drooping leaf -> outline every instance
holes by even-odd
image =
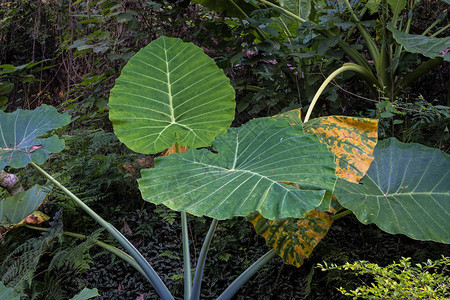
[[[67,114],[59,114],[53,106],[43,105],[32,111],[26,111],[19,109],[12,113],[6,113],[0,110],[0,171],[8,165],[14,168],[20,168],[25,167],[28,163],[33,162],[41,164],[48,158],[51,153],[58,153],[64,149],[64,141],[54,135],[46,138],[41,138],[41,136],[52,130],[65,126],[70,122],[70,116]]]
[[[397,42],[403,46],[408,51],[414,53],[419,53],[427,57],[434,58],[438,57],[442,57],[445,61],[450,62],[450,37],[438,38],[419,35],[405,33],[396,29],[390,24],[386,27],[392,32],[394,37]]]
[[[192,149],[181,155],[177,154],[155,158],[155,168],[142,170],[142,177],[138,182],[144,200],[157,204],[162,203],[174,210],[186,211],[195,215],[205,215],[218,219],[226,219],[235,216],[245,216],[256,210],[269,219],[292,217],[302,217],[321,203],[327,190],[332,191],[336,179],[334,157],[315,135],[305,135],[301,125],[290,126],[286,120],[278,120],[274,118],[254,119],[239,128],[230,128],[226,134],[218,136],[212,145],[217,154],[205,149],[198,150]],[[281,182],[291,182],[297,184],[302,190],[295,187]]]
[[[109,116],[114,126],[114,131],[118,138],[131,149],[137,152],[147,154],[160,152],[176,143],[186,147],[193,148],[209,146],[217,134],[225,132],[234,118],[234,91],[230,84],[230,81],[208,56],[198,47],[191,43],[185,43],[176,38],[160,37],[141,50],[129,60],[128,64],[123,69],[121,75],[116,81],[115,87],[111,91],[109,104],[110,110]]]
[[[15,294],[12,288],[6,287],[0,280],[0,299],[5,300],[20,300],[20,296]]]
[[[404,144],[392,138],[379,142],[374,152],[375,158],[365,177],[361,180],[360,184],[355,184],[339,179],[335,192],[341,204],[352,211],[362,223],[367,224],[374,223],[384,231],[394,234],[401,233],[415,239],[450,243],[450,156],[438,150],[418,144]]]
[[[0,201],[0,225],[6,227],[15,225],[19,223],[24,220],[27,216],[35,211],[44,200],[47,194],[43,190],[38,184],[27,190],[6,198]]]
[[[90,299],[94,297],[99,296],[98,290],[96,288],[92,289],[84,288],[82,291],[70,299],[73,300],[85,300]]]
[[[378,131],[378,121],[372,119],[341,116],[330,116],[320,118],[312,119],[304,125],[305,132],[310,133],[314,132],[318,136],[320,141],[329,145],[331,151],[336,155],[337,173],[338,177],[356,183],[365,175],[374,158],[373,153],[375,147],[377,143]]]
[[[333,222],[327,213],[316,210],[312,210],[306,218],[298,219],[291,218],[271,221],[256,213],[251,214],[247,218],[254,226],[257,233],[265,238],[267,246],[273,247],[285,263],[299,267],[303,264],[304,260],[310,256],[314,248],[327,233]]]

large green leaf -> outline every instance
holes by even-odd
[[[239,128],[230,128],[226,134],[218,136],[212,145],[217,154],[205,149],[198,150],[192,149],[180,155],[176,154],[155,159],[155,168],[142,170],[142,177],[139,181],[139,186],[144,199],[156,204],[162,203],[174,210],[186,211],[195,215],[205,215],[219,219],[226,219],[235,216],[245,216],[252,212],[257,211],[270,220],[289,217],[302,217],[321,203],[326,191],[333,190],[336,179],[334,157],[325,144],[320,143],[316,136],[303,134],[302,125],[290,126],[285,119],[264,118],[253,120]],[[283,182],[290,182],[298,185],[301,189]]]
[[[229,80],[208,56],[198,47],[191,43],[185,43],[176,38],[160,37],[138,52],[123,69],[121,75],[116,81],[115,87],[111,91],[109,104],[110,110],[110,118],[113,123],[115,133],[119,139],[134,151],[147,154],[160,152],[176,143],[191,148],[195,148],[209,146],[217,134],[225,132],[234,118],[234,92]]]
[[[67,114],[59,114],[54,107],[43,105],[32,111],[17,110],[12,113],[6,113],[0,110],[0,170],[8,165],[14,168],[20,168],[24,167],[30,162],[41,164],[47,159],[50,154],[59,152],[64,149],[64,141],[59,139],[56,135],[44,138],[39,137],[50,131],[66,125],[70,122],[70,116]]]
[[[35,185],[35,186],[28,190],[6,198],[0,201],[0,225],[6,227],[18,224],[23,220],[30,214],[34,212],[44,200],[46,196],[46,194],[39,185]]]
[[[395,39],[398,43],[404,46],[407,51],[414,53],[419,53],[430,58],[443,57],[445,61],[450,62],[450,37],[438,38],[419,35],[409,34],[403,32],[396,29],[390,24],[386,27],[392,32]]]
[[[365,224],[375,223],[383,230],[394,234],[401,233],[415,239],[450,243],[450,156],[438,150],[417,144],[404,144],[393,138],[379,142],[374,153],[375,158],[365,177],[361,180],[360,184],[355,184],[339,179],[335,192],[340,203],[345,207],[353,211],[359,220]]]

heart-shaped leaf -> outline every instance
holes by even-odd
[[[375,158],[365,177],[361,180],[360,184],[355,184],[339,179],[335,192],[341,204],[352,211],[362,223],[367,224],[374,223],[384,231],[395,234],[401,233],[415,239],[450,243],[450,156],[438,150],[417,144],[404,144],[392,138],[379,142],[374,153]]]
[[[142,177],[139,181],[139,187],[144,199],[155,204],[162,203],[174,210],[186,211],[195,215],[205,215],[218,219],[226,219],[235,216],[245,216],[252,212],[257,211],[270,220],[289,217],[304,217],[310,211],[319,205],[323,199],[326,191],[333,190],[336,178],[334,156],[314,135],[305,135],[301,125],[290,126],[285,119],[264,118],[253,120],[239,128],[230,128],[226,134],[218,136],[212,145],[217,154],[205,149],[198,150],[192,149],[180,155],[176,154],[155,158],[155,168],[142,170]],[[297,184],[301,190],[293,186],[282,182],[291,182]]]
[[[251,214],[247,218],[254,226],[257,233],[265,238],[267,246],[273,247],[286,264],[290,264],[299,267],[303,264],[304,260],[310,256],[314,248],[327,233],[333,222],[327,213],[316,210],[312,210],[306,218],[300,219],[291,218],[271,221],[256,213]]]
[[[67,114],[59,114],[53,106],[43,105],[32,111],[17,110],[12,113],[6,113],[0,110],[0,171],[8,165],[14,168],[20,168],[24,167],[30,162],[41,164],[48,158],[51,153],[58,153],[64,149],[64,141],[54,135],[46,138],[39,138],[43,135],[50,131],[67,125],[70,121],[70,116]]]
[[[35,186],[26,191],[21,192],[15,195],[8,197],[4,199],[0,202],[0,225],[6,227],[15,225],[19,223],[24,220],[27,216],[35,211],[44,200],[47,194],[45,193],[39,185],[35,185]]]
[[[191,43],[185,43],[176,38],[160,37],[141,50],[131,58],[123,70],[114,87],[111,91],[109,104],[110,110],[110,118],[113,123],[115,135],[133,151],[147,154],[160,152],[176,143],[191,148],[195,148],[209,146],[217,134],[225,132],[234,118],[234,91],[229,80],[208,56],[198,47]]]

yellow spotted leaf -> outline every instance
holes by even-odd
[[[358,118],[342,116],[330,116],[318,118],[311,120],[305,124],[304,129],[306,133],[315,133],[318,137],[320,141],[327,144],[336,157],[337,173],[338,177],[356,183],[365,175],[374,158],[373,153],[378,137],[378,121],[366,118]]]
[[[39,211],[34,211],[34,212],[29,214],[24,220],[17,224],[17,225],[24,224],[28,224],[37,225],[45,222],[49,220],[50,218],[50,217],[43,213]]]
[[[333,222],[328,213],[316,210],[312,210],[306,218],[300,219],[289,218],[272,221],[265,218],[258,213],[254,213],[248,216],[247,220],[253,224],[257,233],[265,238],[266,243],[269,247],[273,247],[285,263],[299,267],[303,264],[304,260],[310,256],[313,250],[320,241],[327,233]]]

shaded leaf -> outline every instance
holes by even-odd
[[[396,29],[390,24],[386,27],[392,32],[395,39],[399,44],[403,45],[406,50],[413,53],[419,53],[427,57],[434,58],[439,57],[443,57],[445,61],[450,62],[450,37],[438,38],[419,35],[409,34],[403,32]]]
[[[110,110],[109,116],[114,126],[114,131],[118,138],[131,149],[137,152],[147,154],[160,152],[176,143],[186,147],[195,148],[209,146],[217,134],[224,133],[231,123],[234,117],[234,91],[229,80],[210,58],[198,47],[191,43],[185,43],[176,38],[160,37],[141,50],[131,58],[123,70],[114,87],[111,91],[109,104]]]
[[[405,9],[407,3],[406,0],[387,0],[387,2],[391,8],[392,12],[394,16],[399,15],[402,10]]]
[[[245,15],[249,16],[254,9],[255,11],[256,7],[248,2],[251,1],[239,0],[234,0],[235,6],[231,1],[227,0],[193,0],[194,2],[213,10],[214,11],[225,14],[227,16],[231,17],[235,17],[245,19],[246,17]],[[238,6],[239,8],[235,7]]]
[[[8,197],[4,199],[0,202],[0,224],[5,227],[18,224],[23,220],[30,214],[34,212],[44,200],[47,195],[39,185],[35,185],[35,186],[26,191],[21,192],[15,195]]]
[[[375,147],[377,143],[378,133],[378,121],[371,119],[340,116],[329,116],[320,118],[312,119],[304,125],[306,133],[310,133],[314,132],[319,138],[320,141],[329,145],[331,151],[336,155],[337,173],[338,177],[356,183],[365,175],[374,158],[373,153]]]
[[[39,138],[50,131],[67,125],[70,121],[70,116],[67,114],[59,114],[54,107],[43,105],[32,111],[26,111],[19,109],[12,113],[6,113],[0,110],[0,170],[8,165],[14,168],[20,168],[24,167],[30,162],[41,164],[48,158],[51,153],[58,153],[64,149],[64,141],[60,139],[55,135],[45,138]]]
[[[384,231],[394,234],[401,233],[415,239],[450,243],[450,156],[438,150],[418,144],[404,144],[392,138],[379,142],[374,152],[375,158],[365,177],[361,180],[360,184],[355,184],[339,179],[335,192],[341,204],[352,211],[362,223],[367,224],[374,223]]]
[[[198,216],[205,215],[218,219],[226,219],[235,216],[245,216],[252,212],[257,211],[267,218],[272,219],[291,217],[302,217],[321,203],[327,190],[332,191],[336,179],[334,157],[315,135],[305,135],[301,125],[290,126],[286,120],[277,120],[273,118],[254,119],[239,128],[230,128],[226,134],[218,136],[212,145],[217,154],[205,149],[198,150],[192,149],[182,154],[176,154],[155,158],[155,168],[142,170],[142,178],[138,180],[140,189],[144,200],[157,204],[161,203],[175,210],[188,212]],[[281,183],[287,181],[297,184],[302,190],[290,185]]]
[[[312,210],[306,218],[300,219],[291,218],[271,221],[263,217],[258,213],[251,214],[247,218],[254,226],[257,233],[265,238],[267,246],[273,247],[285,263],[299,267],[303,264],[304,260],[310,256],[314,248],[327,233],[333,222],[327,213],[316,210]]]
[[[90,299],[94,297],[99,296],[98,290],[96,288],[92,289],[84,288],[82,291],[70,299],[73,300],[85,300]]]

